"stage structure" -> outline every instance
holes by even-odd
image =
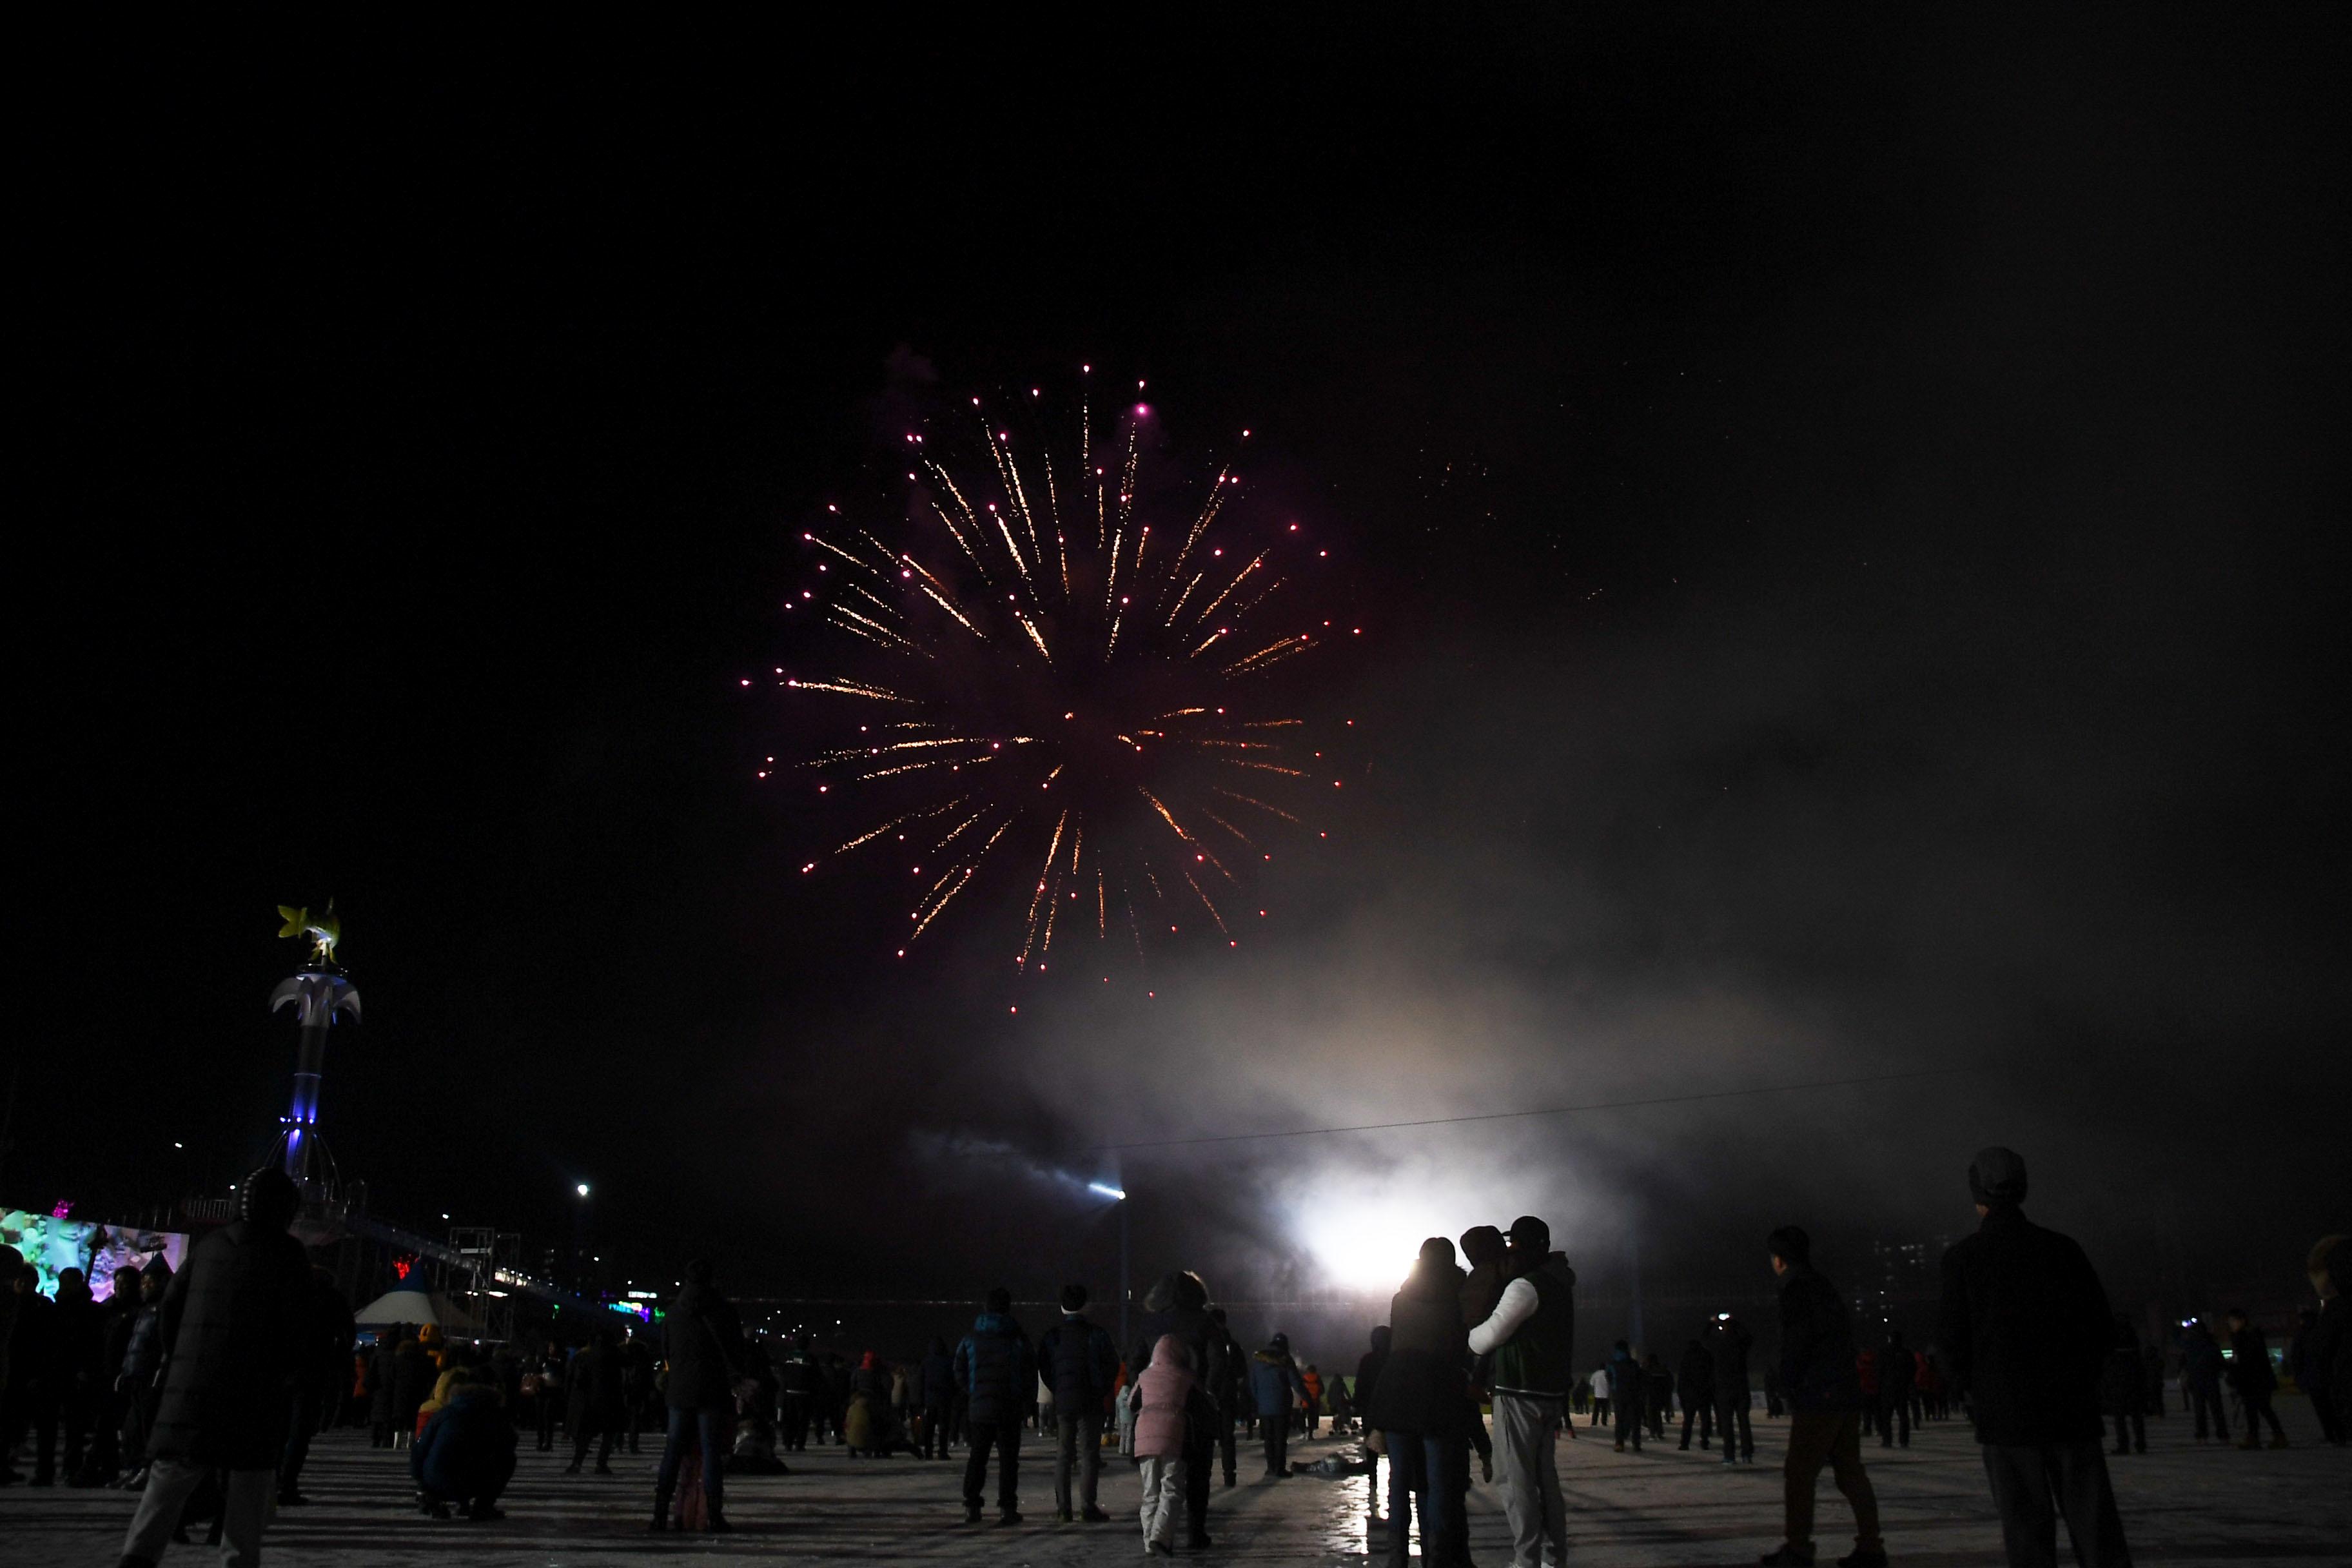
[[[293,1005],[299,1028],[299,1044],[291,1107],[278,1142],[276,1161],[312,1205],[330,1205],[341,1203],[341,1184],[332,1157],[317,1127],[324,1057],[331,1029],[338,1015],[346,1014],[356,1023],[361,1016],[361,997],[336,958],[341,925],[331,900],[325,912],[314,919],[308,910],[279,906],[282,937],[301,937],[310,943],[307,961],[299,972],[279,984],[269,997],[272,1011]]]

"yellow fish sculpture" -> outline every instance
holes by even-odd
[[[307,936],[311,942],[311,961],[323,964],[333,963],[341,937],[340,922],[331,898],[325,911],[314,919],[306,907],[278,906],[278,912],[284,922],[278,935],[282,938]]]

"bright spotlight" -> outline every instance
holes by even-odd
[[[1122,1189],[1099,1182],[1091,1182],[1087,1185],[1089,1191],[1106,1197],[1118,1201],[1124,1201],[1127,1195]]]
[[[581,1183],[575,1188],[578,1196],[584,1198],[590,1196],[590,1187],[586,1183]]]

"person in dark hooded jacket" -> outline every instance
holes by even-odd
[[[2249,1450],[2261,1447],[2261,1428],[2266,1420],[2272,1432],[2271,1448],[2285,1448],[2289,1444],[2272,1402],[2278,1381],[2270,1359],[2265,1336],[2251,1321],[2244,1309],[2232,1309],[2226,1319],[2231,1331],[2231,1356],[2228,1378],[2238,1394],[2246,1417],[2246,1435],[2238,1447]]]
[[[1295,1398],[1305,1396],[1306,1386],[1285,1334],[1277,1333],[1254,1357],[1250,1371],[1251,1393],[1263,1434],[1266,1479],[1288,1479],[1286,1453],[1290,1425],[1289,1415]]]
[[[1977,1232],[1950,1247],[1942,1259],[1943,1302],[1938,1337],[1956,1385],[1966,1392],[2011,1563],[2055,1562],[2057,1517],[2063,1514],[2077,1559],[2086,1568],[2128,1563],[2128,1552],[2105,1461],[2098,1384],[2115,1338],[2115,1322],[2104,1288],[2083,1249],[2074,1240],[2031,1223],[2021,1209],[2028,1189],[2025,1163],[2013,1151],[1993,1146],[1979,1152],[1969,1168],[1969,1186],[1981,1221]]]
[[[1387,1363],[1392,1340],[1392,1330],[1384,1324],[1370,1331],[1368,1352],[1359,1361],[1355,1386],[1355,1399],[1362,1417],[1367,1439],[1378,1429],[1371,1418],[1372,1399],[1381,1374]],[[1368,1441],[1364,1451],[1370,1463],[1370,1476],[1371,1483],[1367,1516],[1368,1530],[1381,1525],[1384,1494],[1379,1483],[1380,1456]]]
[[[1772,1266],[1780,1279],[1780,1379],[1790,1410],[1790,1428],[1784,1471],[1784,1543],[1763,1560],[1768,1568],[1801,1568],[1814,1562],[1811,1529],[1818,1477],[1825,1464],[1855,1513],[1857,1543],[1854,1552],[1840,1560],[1843,1568],[1885,1568],[1887,1559],[1879,1532],[1875,1496],[1859,1456],[1863,1402],[1854,1336],[1844,1303],[1836,1288],[1810,1265],[1810,1237],[1793,1225],[1775,1230],[1767,1240]]]
[[[2315,1322],[2308,1334],[2305,1351],[2310,1396],[2326,1440],[2340,1446],[2352,1439],[2352,1332],[2347,1332],[2347,1312],[2352,1312],[2352,1297],[2347,1297],[2343,1287],[2352,1281],[2352,1241],[2337,1234],[2322,1237],[2307,1256],[2306,1275],[2320,1301]]]
[[[987,1468],[992,1450],[998,1454],[1000,1524],[1018,1524],[1018,1456],[1021,1426],[1035,1400],[1036,1363],[1031,1344],[1011,1314],[1011,1292],[1001,1286],[989,1290],[983,1310],[953,1355],[953,1373],[957,1387],[966,1399],[969,1452],[963,1485],[966,1523],[979,1523]]]
[[[2103,1413],[2115,1420],[2115,1455],[2146,1452],[2146,1411],[2142,1349],[2127,1315],[2118,1312],[2113,1316],[2115,1341],[2103,1369],[2100,1386]]]
[[[1725,1464],[1754,1461],[1748,1358],[1754,1337],[1747,1326],[1729,1312],[1718,1313],[1708,1333],[1710,1373]]]
[[[350,1375],[356,1332],[351,1306],[327,1269],[314,1268],[311,1276],[311,1296],[304,1320],[298,1362],[296,1397],[287,1445],[279,1465],[278,1506],[301,1506],[309,1500],[299,1489],[299,1480],[308,1458],[311,1438],[327,1422]]]
[[[1390,1553],[1392,1563],[1409,1560],[1412,1513],[1420,1508],[1423,1559],[1443,1563],[1457,1553],[1463,1525],[1454,1515],[1465,1458],[1464,1426],[1468,1406],[1468,1348],[1460,1295],[1465,1274],[1454,1265],[1454,1247],[1448,1238],[1434,1237],[1423,1241],[1413,1269],[1391,1301],[1390,1353],[1368,1406],[1368,1419],[1386,1436],[1391,1468],[1389,1500]]]
[[[598,1443],[594,1473],[612,1475],[609,1459],[626,1423],[625,1366],[610,1328],[598,1328],[588,1343],[572,1357],[563,1386],[568,1402],[567,1421],[573,1454],[565,1469],[566,1474],[580,1474],[593,1437]]]
[[[1160,1316],[1159,1332],[1175,1334],[1190,1351],[1198,1387],[1211,1399],[1225,1397],[1237,1374],[1227,1363],[1232,1336],[1212,1312],[1207,1287],[1199,1275],[1181,1269],[1162,1277],[1146,1296],[1145,1310]],[[1213,1419],[1188,1422],[1184,1447],[1189,1551],[1207,1550],[1212,1544],[1206,1523],[1216,1437]]]
[[[945,1337],[935,1337],[919,1367],[918,1394],[922,1413],[921,1456],[926,1458],[946,1458],[950,1446],[950,1426],[956,1397],[953,1359]]]
[[[266,1167],[248,1175],[240,1191],[239,1218],[203,1240],[168,1289],[162,1308],[163,1340],[168,1358],[163,1390],[150,1438],[151,1473],[122,1548],[122,1568],[142,1568],[159,1560],[190,1496],[211,1471],[228,1472],[220,1524],[234,1561],[245,1568],[257,1563],[275,1477],[287,1434],[307,1316],[313,1299],[310,1268],[301,1245],[287,1233],[299,1208],[299,1192],[284,1172]]]
[[[689,1443],[698,1445],[709,1531],[719,1533],[731,1529],[723,1514],[723,1474],[726,1457],[731,1449],[735,1417],[734,1384],[743,1362],[740,1325],[733,1307],[714,1289],[714,1266],[707,1259],[697,1259],[687,1264],[685,1284],[668,1310],[664,1325],[667,1371],[665,1391],[668,1410],[667,1434],[657,1478],[652,1531],[667,1530],[677,1479]]]
[[[1215,1437],[1214,1447],[1221,1457],[1224,1486],[1231,1489],[1237,1482],[1237,1418],[1249,1401],[1246,1396],[1247,1360],[1238,1341],[1232,1334],[1224,1309],[1212,1307],[1210,1315],[1215,1333],[1222,1337],[1220,1359],[1223,1373],[1223,1385],[1202,1389],[1213,1409],[1208,1420]]]
[[[1912,1420],[1912,1402],[1916,1375],[1916,1360],[1914,1352],[1905,1344],[1900,1331],[1894,1331],[1877,1358],[1877,1388],[1875,1392],[1875,1425],[1883,1447],[1897,1446],[1909,1447]]]
[[[1688,1341],[1676,1370],[1676,1386],[1684,1406],[1680,1449],[1689,1449],[1695,1418],[1697,1426],[1699,1447],[1704,1452],[1709,1448],[1712,1436],[1714,1411],[1712,1361],[1701,1342],[1696,1337]]]

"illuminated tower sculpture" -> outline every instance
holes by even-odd
[[[291,1109],[278,1143],[277,1163],[310,1201],[331,1202],[341,1195],[333,1161],[316,1128],[324,1055],[330,1031],[338,1013],[347,1012],[356,1023],[361,1014],[361,998],[335,958],[341,926],[331,901],[325,913],[314,920],[306,910],[280,906],[281,937],[303,937],[310,941],[309,957],[299,972],[278,984],[269,998],[273,1012],[292,1004],[300,1033]]]

